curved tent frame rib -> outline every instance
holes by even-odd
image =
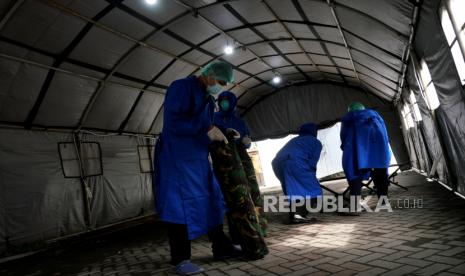
[[[225,3],[224,7],[238,20],[245,25],[248,25],[249,23],[245,18],[234,9],[231,5]],[[295,64],[285,55],[281,51],[274,43],[270,42],[269,45],[272,49],[276,52],[287,62],[291,64]],[[250,30],[256,34],[256,35],[264,40],[268,39],[267,38],[264,34],[254,27],[249,27],[249,31]],[[308,80],[310,80],[309,76],[304,73],[301,69],[296,66],[295,67],[298,72],[302,74],[302,76]]]
[[[37,62],[32,61],[21,58],[16,57],[0,53],[0,57],[22,63],[27,64],[46,69],[51,70],[73,76],[79,78],[93,81],[104,84],[108,84],[118,86],[135,89],[136,90],[140,90],[140,88],[136,86],[128,85],[130,84],[121,83],[88,75],[74,72],[69,70],[67,70]],[[143,91],[160,95],[164,95],[165,93],[159,91],[151,90],[146,87]],[[168,87],[163,87],[166,88]]]
[[[339,21],[338,17],[334,8],[334,2],[331,0],[327,0],[327,2],[331,10],[331,12],[335,21],[339,32],[341,36],[344,43],[344,46],[346,50],[350,60],[352,67],[354,73],[359,83],[361,84],[361,81],[359,77],[359,74],[356,69],[354,63],[353,58],[345,36],[340,25],[340,21]]]
[[[194,8],[180,0],[175,0],[176,2],[177,3],[189,9],[196,17],[201,19],[202,21],[206,23],[211,27],[215,29],[220,33],[233,39],[235,39],[229,35],[229,34],[220,28],[215,24],[199,13],[199,9]],[[265,61],[251,49],[244,45],[240,46],[245,48],[253,55],[254,55],[256,60],[260,60],[262,63],[271,68],[273,68],[270,64]],[[148,131],[150,133],[154,125],[157,120],[161,110],[162,110],[163,106],[163,104],[158,111],[149,128]],[[262,84],[267,82],[260,79],[257,79],[256,75],[249,76],[250,78],[254,78],[260,81]],[[220,58],[219,57],[209,60],[209,61],[202,66],[204,66],[210,62],[218,58]],[[235,66],[236,70],[241,67],[239,66]],[[221,1],[224,2],[235,2],[233,1]],[[193,75],[197,70],[196,70],[190,74]],[[235,84],[234,87],[238,86],[238,84]],[[121,132],[121,128],[120,126],[120,130]],[[245,72],[240,71],[243,73]],[[218,3],[213,3],[216,4]]]
[[[30,129],[38,113],[42,103],[54,78],[55,72],[54,70],[49,70],[40,90],[39,94],[35,102],[24,123],[26,129]],[[53,63],[53,67],[59,67],[63,63],[65,58],[68,57],[75,48],[86,35],[90,31],[94,24],[89,22],[85,26],[54,61]],[[96,15],[91,20],[95,22],[101,19],[113,9],[115,5],[108,5]]]
[[[8,11],[5,15],[0,21],[0,31],[3,29],[6,24],[17,10],[21,7],[25,0],[17,0],[19,1],[15,1],[15,2]]]
[[[353,62],[367,69],[371,72],[382,78],[387,81],[396,85],[397,85],[397,81],[392,80],[368,67],[355,61]],[[278,66],[273,69],[269,69],[256,73],[256,75],[258,75],[278,69],[293,67],[292,65],[285,65],[281,66]],[[318,66],[331,67],[338,67],[345,70],[352,71],[352,68],[350,68],[342,66],[337,66],[325,64],[317,64]],[[240,84],[248,80],[250,80],[250,77],[248,77],[237,83]],[[307,64],[302,64],[298,63],[297,66],[310,66]],[[367,74],[359,73],[361,75],[365,75]],[[329,72],[325,72],[325,74],[331,73]],[[344,75],[346,76],[344,77],[352,77],[350,76]],[[317,71],[312,71],[315,72]]]
[[[107,85],[130,85],[113,81],[114,77],[141,84],[137,89],[138,93],[117,129],[111,131],[122,133],[127,127],[146,92],[163,93],[149,89],[152,87],[166,90],[166,86],[156,81],[178,61],[192,66],[196,69],[189,74],[193,74],[213,60],[224,60],[246,77],[232,85],[231,89],[239,87],[242,92],[240,98],[247,94],[264,85],[270,88],[267,94],[279,88],[263,78],[263,74],[283,69],[294,68],[294,72],[287,70],[281,74],[297,77],[297,81],[313,81],[310,74],[315,77],[320,74],[323,79],[341,81],[348,85],[348,81],[358,80],[360,87],[389,100],[395,100],[398,89],[402,86],[405,75],[405,63],[408,58],[408,49],[400,56],[370,40],[345,28],[339,21],[336,9],[346,10],[352,14],[371,20],[376,26],[406,42],[406,49],[410,46],[413,33],[412,27],[409,34],[404,34],[380,19],[367,13],[362,9],[358,9],[336,0],[308,0],[317,3],[324,4],[333,15],[334,25],[311,21],[303,8],[301,0],[288,0],[300,17],[297,21],[282,18],[270,0],[261,1],[257,8],[262,9],[270,16],[262,22],[251,22],[234,7],[241,4],[241,0],[218,1],[202,6],[196,6],[181,0],[175,0],[178,12],[161,25],[125,4],[123,0],[103,0],[108,4],[92,18],[88,18],[54,0],[42,1],[53,8],[84,21],[85,25],[76,35],[60,54],[53,54],[22,42],[0,35],[1,41],[53,58],[53,66],[34,64],[49,69],[38,95],[22,126],[31,128],[52,83],[56,72],[65,72],[59,68],[62,64],[69,63],[87,69],[103,73],[105,77],[94,80],[99,83],[83,110],[77,125],[73,126],[76,130],[85,129],[88,118],[102,92]],[[87,35],[93,27],[98,27],[135,44],[120,56],[110,69],[104,68],[69,57],[71,53]],[[118,72],[140,47],[150,49],[172,59],[149,80],[144,80]],[[141,39],[137,39],[103,24],[99,21],[116,9],[154,28]],[[171,30],[173,26],[188,16],[193,16],[216,32],[196,44]],[[206,49],[202,46],[223,36],[237,42],[237,49],[242,48],[249,52],[253,58],[237,63],[226,60],[223,54],[216,54],[212,51]],[[177,55],[147,43],[151,38],[160,33],[165,34],[186,46],[187,50]],[[202,11],[221,6],[230,18],[243,25],[230,28],[221,28]],[[269,38],[257,28],[270,24],[279,24],[287,34],[285,38]],[[315,27],[330,28],[338,31],[343,43],[322,38]],[[261,40],[245,43],[236,39],[232,32],[248,29]],[[16,1],[10,8],[0,22],[0,30],[8,24],[10,18],[22,7],[25,1]],[[298,37],[291,31],[289,23],[307,26],[310,33],[314,38]],[[195,50],[208,59],[200,65],[184,57]],[[276,43],[281,41],[293,41],[297,51],[289,52],[281,50]],[[251,48],[260,44],[269,45],[276,54],[260,54]],[[349,57],[335,54],[331,54],[327,45],[333,45],[345,48]],[[312,41],[318,43],[323,51],[318,53],[304,47],[303,41]],[[273,66],[265,59],[279,57],[290,65]],[[269,69],[254,72],[244,68],[248,65],[255,66],[256,61]],[[151,132],[163,106],[154,115],[147,133]],[[361,43],[354,47],[347,39],[349,35]],[[324,56],[329,59],[329,63],[313,60],[317,56]],[[336,62],[336,58],[342,61],[350,62],[351,68]],[[300,55],[302,61],[290,59],[290,55]],[[418,5],[411,1],[413,13],[417,12]],[[389,74],[381,74],[380,67],[389,70]],[[252,79],[257,80],[246,87],[243,84]],[[312,66],[311,71],[303,70],[302,66]],[[383,53],[384,58],[378,56],[372,51]],[[332,73],[322,68],[336,68]],[[73,71],[65,70],[67,74],[73,75]],[[249,108],[252,104],[246,104],[244,108]],[[396,75],[400,76],[396,80],[392,79]],[[354,71],[349,74],[343,70]],[[8,57],[2,52],[2,58]],[[301,80],[295,74],[303,76]],[[81,74],[75,73],[76,78]],[[392,88],[395,83],[396,89]]]
[[[292,40],[296,42],[300,51],[305,52],[305,50],[302,44],[298,41],[297,41],[295,37],[289,29],[286,24],[285,25],[276,13],[272,8],[266,1],[267,0],[263,0],[262,3],[273,16],[278,23],[285,29],[286,33],[290,36]],[[305,56],[310,62],[310,64],[316,68],[318,72],[324,76],[323,72],[320,69],[317,65],[315,61],[307,54],[305,54]]]
[[[321,38],[317,31],[315,30],[314,26],[310,25],[306,25],[307,27],[314,37],[316,37],[319,41],[320,46],[323,50],[326,55],[333,65],[337,65],[336,64],[333,58],[325,44],[321,42]],[[309,21],[308,17],[307,16],[303,10],[298,0],[292,0],[292,3],[294,7],[298,12],[300,17],[305,21]],[[339,68],[337,68],[337,70],[339,74],[342,78],[345,84],[347,82]],[[302,51],[305,48],[301,47]],[[301,45],[300,42],[299,45]]]
[[[362,54],[372,58],[381,63],[390,69],[400,74],[401,73],[398,69],[387,63],[378,57],[375,56],[361,49],[354,47],[350,47],[349,45],[349,49],[352,50],[356,51]],[[344,47],[344,44],[336,42],[324,40],[311,39],[307,38],[296,38],[296,40],[307,41],[314,41],[326,43],[339,46]],[[276,41],[293,41],[290,39],[268,39],[264,41],[258,41],[247,44],[245,45],[249,46],[263,44]],[[349,61],[350,59],[345,58]],[[338,58],[342,58],[340,57],[335,57]],[[399,58],[400,62],[401,58]],[[356,62],[355,59],[354,62]],[[252,61],[254,60],[249,60]],[[309,65],[311,64],[306,64]]]
[[[58,55],[39,49],[33,47],[14,40],[3,37],[0,36],[0,41],[13,45],[17,47],[25,49],[33,52],[53,59],[57,59]],[[93,71],[101,73],[106,74],[111,71],[107,69],[70,58],[65,58],[64,62],[84,68]],[[147,83],[145,81],[134,77],[117,72],[114,76],[130,81],[137,83],[143,84]],[[168,86],[156,83],[152,83],[151,86],[162,89],[166,89]],[[79,75],[81,74],[68,70],[67,70],[75,75]],[[53,67],[48,69],[58,68],[57,67]]]
[[[187,53],[193,50],[197,50],[214,58],[212,60],[221,57],[205,50],[172,32],[168,28],[185,17],[187,15],[191,13],[188,11],[183,13],[162,26],[147,18],[139,14],[121,3],[123,1],[107,0],[110,4],[132,15],[155,28],[156,29],[152,32],[152,36],[148,35],[141,41],[136,41],[140,46],[147,47],[150,49],[161,52],[163,54],[167,55],[175,60],[179,60],[183,62],[191,65],[197,69],[198,69],[205,65],[196,64],[156,47],[150,46],[143,41],[148,39],[159,32],[163,32],[191,47],[185,52]],[[78,126],[77,129],[80,129],[84,123],[87,116],[90,111],[93,104],[104,86],[101,86],[94,94],[89,106],[87,106]],[[131,108],[129,113],[121,124],[118,130],[119,132],[123,131],[125,126],[129,120],[132,113],[135,109],[143,94],[143,90],[136,99],[136,101]],[[120,64],[125,61],[124,56],[130,55],[137,48],[138,45],[130,49],[116,64],[114,68],[107,78],[110,78],[115,71],[119,68]],[[94,24],[95,25],[100,25],[96,22],[93,22],[87,18],[74,14],[82,19]],[[161,76],[164,71],[161,71],[150,81],[155,83],[157,77]],[[238,68],[234,68],[243,73],[247,74],[249,73]],[[112,29],[107,27],[103,27],[107,30]],[[123,38],[129,38],[125,35],[122,35]],[[257,78],[260,82],[266,82],[262,80]],[[151,85],[149,81],[145,86]],[[168,66],[165,71],[170,68]],[[156,116],[153,120],[157,120]]]

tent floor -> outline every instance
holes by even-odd
[[[423,176],[413,172],[406,172],[397,177],[399,183],[408,187],[408,191],[391,185],[391,202],[395,208],[398,201],[423,199],[423,208],[408,209],[399,207],[391,213],[365,213],[360,216],[342,216],[330,213],[320,214],[318,223],[290,225],[285,223],[287,214],[270,215],[270,228],[268,242],[270,253],[265,259],[251,262],[236,260],[219,262],[212,260],[209,243],[205,237],[194,241],[192,246],[193,260],[204,267],[207,275],[310,275],[326,275],[330,274],[345,275],[400,275],[404,274],[417,275],[450,275],[465,274],[465,200],[459,198],[436,183],[427,181]],[[0,271],[1,275],[158,275],[168,275],[172,273],[172,267],[168,264],[169,254],[165,231],[159,223],[154,222],[110,234],[28,258],[4,264]],[[347,185],[343,180],[325,184],[337,189],[342,189]]]

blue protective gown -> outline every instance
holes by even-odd
[[[172,83],[167,91],[164,104],[164,122],[162,134],[156,146],[155,157],[154,186],[156,198],[156,207],[162,221],[187,225],[189,239],[193,239],[208,232],[212,228],[223,223],[224,212],[225,208],[221,191],[212,171],[208,158],[210,140],[207,135],[208,128],[213,124],[214,100],[207,92],[196,76],[178,80]]]
[[[322,148],[322,144],[316,137],[316,126],[313,124],[306,124],[301,127],[299,136],[292,139],[278,152],[272,163],[273,170],[276,176],[280,181],[282,185],[284,193],[292,199],[293,196],[312,197],[322,196],[322,192],[319,181],[316,176],[316,172],[317,164],[319,160]]]
[[[346,177],[350,181],[359,178],[366,180],[370,177],[370,169],[375,168],[388,168],[390,162],[391,156],[386,128],[383,120],[379,114],[375,111],[370,109],[353,111],[346,114],[341,120],[341,148],[343,151],[343,155],[342,159],[343,167]]]
[[[241,135],[240,139],[235,140],[239,143],[243,137],[250,135],[249,129],[243,119],[239,117],[235,114],[236,110],[237,102],[237,98],[232,92],[226,91],[221,93],[218,97],[218,102],[220,102],[222,98],[226,98],[229,102],[229,109],[226,111],[221,110],[214,114],[214,124],[224,132],[228,128],[232,128],[238,131]]]

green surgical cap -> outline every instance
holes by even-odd
[[[352,102],[348,107],[348,112],[355,111],[363,110],[365,109],[364,105],[359,102]]]
[[[215,79],[223,81],[228,83],[232,83],[234,80],[234,76],[232,66],[227,63],[220,61],[214,61],[205,66],[201,71],[201,74],[207,76],[211,73]]]

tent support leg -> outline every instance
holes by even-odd
[[[81,188],[82,192],[84,207],[84,215],[87,231],[91,230],[91,215],[90,198],[92,197],[90,189],[87,184],[86,180],[86,176],[83,165],[82,161],[82,157],[81,142],[78,132],[74,132],[76,133],[73,133],[73,137],[76,153],[78,160],[80,175]]]

